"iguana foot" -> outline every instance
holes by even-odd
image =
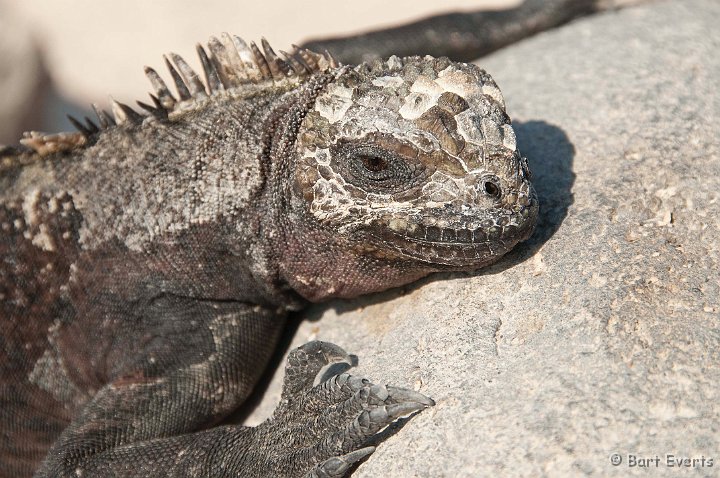
[[[378,440],[378,433],[399,418],[411,415],[435,404],[432,399],[411,390],[388,386],[376,385],[365,379],[341,372],[315,386],[316,377],[329,365],[341,362],[350,363],[348,354],[338,346],[329,343],[314,341],[293,350],[289,355],[281,403],[272,418],[257,427],[257,438],[263,446],[277,451],[268,464],[276,476],[304,476],[308,478],[342,477],[356,463],[371,454],[375,449],[371,444]]]

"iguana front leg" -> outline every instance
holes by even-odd
[[[377,434],[398,418],[416,413],[434,404],[433,400],[419,393],[398,387],[375,385],[368,380],[345,373],[333,376],[313,387],[315,380],[328,364],[336,362],[350,363],[350,358],[344,350],[333,344],[316,341],[305,344],[289,354],[281,402],[271,418],[254,429],[255,445],[252,449],[252,454],[245,458],[247,469],[257,470],[259,476],[322,478],[342,477],[353,464],[374,452],[373,444],[379,441]]]
[[[350,466],[373,451],[368,445],[375,434],[400,416],[408,415],[432,404],[430,399],[412,391],[374,386],[366,380],[341,374],[313,388],[313,381],[323,367],[331,363],[348,360],[347,354],[337,346],[313,341],[290,354],[282,402],[271,419],[257,427],[221,426],[201,431],[227,415],[245,399],[262,372],[274,348],[283,320],[282,313],[246,304],[204,302],[192,304],[197,320],[204,323],[207,334],[200,350],[190,350],[172,345],[172,335],[156,336],[163,344],[150,340],[130,367],[101,389],[55,443],[36,477],[171,477],[266,476],[270,477],[321,476],[344,476]],[[176,299],[168,308],[163,329],[178,318],[171,311],[190,306],[186,299]],[[187,327],[177,322],[176,328],[179,334]]]
[[[84,407],[55,443],[36,476],[41,477],[84,476],[207,476],[196,471],[174,475],[166,471],[172,464],[182,461],[182,455],[189,450],[201,448],[219,439],[219,432],[192,433],[212,425],[237,407],[247,396],[264,369],[274,349],[284,321],[284,314],[258,306],[231,302],[197,301],[176,297],[164,297],[159,305],[143,319],[141,326],[127,327],[114,331],[113,344],[129,344],[128,337],[117,337],[121,333],[141,343],[140,350],[124,351],[134,358],[124,364],[123,369],[112,371],[110,380]],[[108,356],[121,356],[122,350],[109,350]],[[194,338],[192,345],[183,340],[191,334]]]

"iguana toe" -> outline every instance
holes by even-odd
[[[371,454],[375,451],[375,447],[366,447],[344,455],[339,457],[333,457],[318,465],[305,476],[305,478],[337,478],[345,476],[350,467]]]
[[[343,349],[336,345],[330,343],[318,341],[311,341],[292,351],[288,356],[282,395],[284,399],[298,393],[299,391],[311,388],[317,376],[325,367],[334,363],[339,363],[344,362],[351,366],[350,356]]]

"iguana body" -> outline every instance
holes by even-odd
[[[124,105],[114,104],[114,119],[100,112],[100,126],[79,123],[80,132],[53,136],[28,135],[22,148],[3,150],[0,160],[0,476],[124,476],[342,476],[350,465],[373,451],[368,445],[378,431],[396,419],[427,407],[433,402],[417,392],[375,385],[343,374],[313,388],[313,381],[323,365],[348,358],[337,346],[314,342],[291,353],[282,401],[272,419],[257,427],[214,426],[245,400],[271,356],[286,315],[311,301],[354,296],[402,285],[438,270],[472,270],[491,263],[532,232],[538,207],[525,161],[519,155],[500,91],[490,77],[477,67],[429,57],[393,58],[354,68],[338,66],[330,57],[304,51],[280,60],[266,44],[263,52],[226,36],[200,52],[206,79],[204,84],[177,55],[170,69],[179,93],[173,96],[154,70],[147,70],[155,89],[155,105],[142,117]]]

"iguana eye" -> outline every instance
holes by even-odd
[[[368,171],[377,173],[388,169],[388,163],[385,159],[378,156],[370,155],[365,155],[358,157],[362,162],[364,166]]]
[[[347,172],[346,178],[353,184],[369,191],[389,193],[406,189],[413,184],[413,171],[405,159],[393,152],[373,144],[361,144],[345,143],[337,145],[334,154],[339,168]]]
[[[353,175],[359,178],[367,178],[380,187],[386,182],[385,186],[390,186],[399,184],[410,176],[410,172],[405,161],[394,154],[379,148],[371,146],[362,146],[356,149],[348,151],[349,161],[349,165]]]
[[[377,187],[393,188],[401,185],[412,176],[412,175],[406,162],[393,153],[373,146],[361,146],[347,151],[351,173],[358,179],[371,181]]]

